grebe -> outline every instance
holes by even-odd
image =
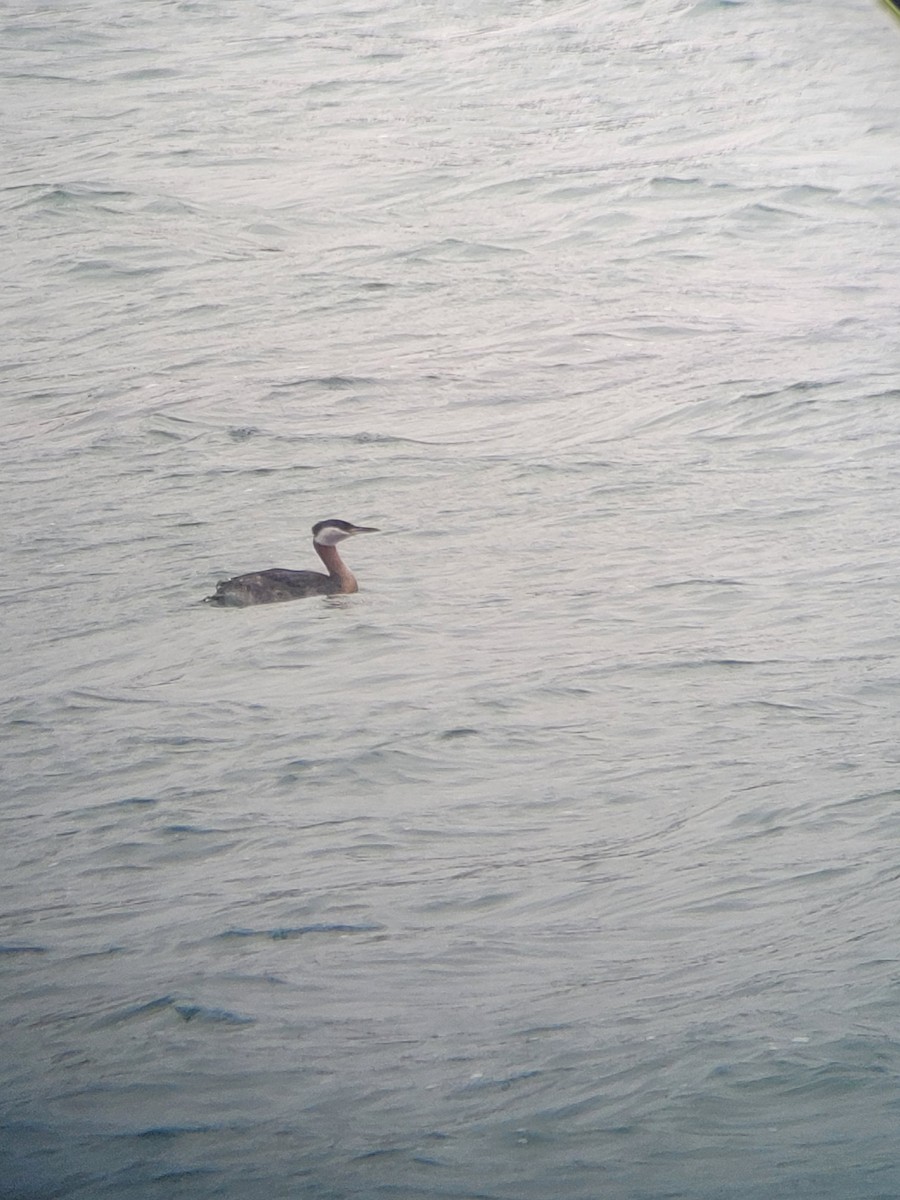
[[[356,526],[343,520],[329,519],[317,523],[312,528],[314,548],[328,570],[328,575],[312,571],[274,568],[235,577],[217,584],[215,594],[205,598],[205,602],[223,606],[244,606],[285,601],[313,596],[354,593],[358,591],[358,582],[337,553],[337,543],[356,534],[379,531],[375,528]]]

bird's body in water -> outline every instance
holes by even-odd
[[[314,548],[327,569],[328,574],[312,571],[274,568],[235,577],[217,584],[215,594],[206,598],[206,602],[218,605],[239,607],[318,596],[353,593],[359,590],[354,576],[338,554],[337,543],[357,534],[367,532],[378,532],[374,528],[357,526],[343,520],[329,519],[318,523],[312,527]]]

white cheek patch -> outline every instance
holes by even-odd
[[[349,536],[346,532],[332,526],[333,527],[327,527],[319,532],[315,538],[316,543],[327,546],[334,546]]]

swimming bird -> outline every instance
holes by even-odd
[[[366,532],[378,532],[376,528],[359,526],[337,519],[326,519],[312,526],[313,546],[328,571],[328,575],[313,571],[274,568],[238,576],[218,583],[214,595],[205,598],[205,602],[223,606],[239,607],[290,600],[315,596],[354,593],[358,591],[358,585],[355,577],[339,556],[336,545],[347,538]]]

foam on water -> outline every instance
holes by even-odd
[[[3,1196],[112,1198],[421,1197],[873,1200],[898,1194],[896,1021],[898,561],[896,326],[898,266],[897,30],[874,5],[745,3],[439,5],[147,3],[121,14],[94,0],[66,12],[17,1],[5,7],[0,59],[8,85],[0,221],[14,272],[3,294],[4,663],[0,958],[4,987],[0,1120]],[[331,515],[384,530],[347,548],[359,595],[223,613],[198,604],[219,577],[269,566],[315,566],[308,528]]]

